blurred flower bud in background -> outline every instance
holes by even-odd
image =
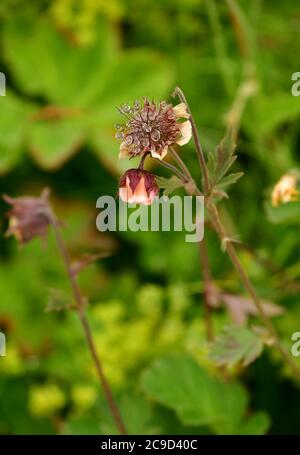
[[[287,173],[282,176],[277,183],[274,188],[271,196],[272,206],[275,207],[286,203],[300,200],[300,193],[297,188],[298,184],[298,177],[291,173]]]
[[[39,197],[26,196],[15,198],[6,195],[2,196],[6,203],[11,204],[11,208],[6,215],[9,219],[9,226],[6,235],[7,237],[13,235],[21,244],[25,244],[35,237],[45,237],[49,223],[49,219],[47,214],[49,190],[45,188]]]

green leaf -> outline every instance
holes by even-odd
[[[225,365],[231,367],[239,363],[246,366],[253,362],[262,352],[263,348],[263,340],[247,328],[236,326],[224,328],[223,332],[212,345],[210,353],[210,357],[217,365],[221,366]]]
[[[86,134],[84,127],[83,122],[78,119],[59,119],[61,120],[37,121],[31,123],[29,145],[30,153],[38,164],[43,168],[53,170],[59,167],[67,161],[80,147],[84,141]]]
[[[49,20],[42,18],[29,20],[19,16],[4,23],[3,33],[4,57],[12,68],[14,76],[21,87],[28,93],[32,95],[42,95],[53,103],[57,104],[82,106],[88,104],[87,101],[91,101],[103,86],[108,75],[108,71],[117,54],[117,47],[115,37],[107,23],[103,21],[98,24],[96,39],[91,46],[81,47],[68,40],[65,35],[54,28]]]
[[[75,416],[65,423],[63,430],[63,434],[68,435],[99,435],[103,433],[100,428],[100,424],[94,416],[93,417]]]
[[[300,105],[298,97],[293,97],[291,93],[287,93],[285,92],[266,97],[260,96],[257,100],[255,107],[255,113],[251,112],[251,116],[249,115],[246,120],[250,130],[257,133],[265,135],[269,134],[284,123],[293,121],[300,116]],[[253,115],[257,115],[255,121],[253,121]]]
[[[174,192],[177,189],[184,186],[184,184],[177,176],[173,176],[169,178],[166,178],[158,176],[157,175],[156,180],[160,188],[164,190],[163,194],[167,196]]]
[[[44,19],[39,19],[35,21],[18,17],[6,22],[3,31],[4,55],[6,60],[12,69],[13,75],[21,88],[28,94],[42,96],[45,100],[45,106],[60,110],[69,108],[70,112],[56,118],[40,118],[35,114],[36,118],[32,119],[27,132],[27,144],[32,155],[41,167],[52,170],[60,166],[76,152],[87,136],[87,128],[94,123],[94,115],[91,110],[91,106],[97,98],[101,104],[100,93],[104,91],[108,80],[110,80],[114,62],[118,55],[114,35],[107,23],[101,22],[97,28],[97,40],[89,47],[79,47],[68,41],[63,34],[54,29],[50,22]],[[20,123],[15,115],[13,127],[17,130]],[[79,111],[79,115],[74,115],[71,109]],[[42,111],[41,106],[36,106],[36,112]]]
[[[243,172],[238,172],[240,173],[233,173],[228,175],[221,179],[219,183],[218,184],[214,186],[213,191],[212,193],[215,199],[216,200],[220,200],[224,198],[228,198],[229,197],[226,191],[229,186],[237,182],[244,174]]]
[[[200,426],[204,425],[209,426],[212,431],[217,434],[233,434],[237,431],[244,419],[248,401],[247,394],[241,385],[237,383],[224,383],[209,375],[206,371],[192,360],[185,357],[169,357],[158,360],[153,366],[148,369],[144,375],[142,383],[144,389],[151,398],[156,401],[175,411],[181,421],[186,425]]]
[[[208,157],[208,167],[210,176],[210,180],[213,187],[221,183],[225,176],[228,171],[235,161],[237,157],[234,153],[236,145],[233,140],[232,130],[228,129],[225,136],[217,147],[216,151],[214,153],[210,153]],[[225,186],[235,182],[232,182],[229,177],[229,183],[225,182]],[[230,175],[239,175],[236,180],[240,177],[239,173]]]
[[[118,400],[118,405],[119,405],[122,417],[126,425],[126,428],[129,434],[141,435],[160,434],[161,432],[159,425],[155,424],[155,420],[153,414],[153,407],[144,397],[133,394],[134,395],[125,395]],[[114,421],[109,410],[108,410],[106,406],[104,415],[100,425],[101,429],[101,433],[112,435],[113,434],[119,434]]]
[[[223,178],[222,178],[218,184],[215,188],[218,190],[225,190],[229,186],[236,183],[244,174],[243,172],[239,172],[237,173],[233,173],[229,174]]]
[[[28,117],[30,110],[30,106],[14,95],[10,92],[7,92],[5,97],[0,97],[0,175],[11,169],[18,160],[22,153],[22,144],[28,123]]]
[[[246,422],[242,424],[238,430],[237,434],[240,435],[261,435],[266,434],[267,431],[270,426],[270,419],[268,415],[264,412],[257,412],[249,417]]]
[[[62,291],[58,289],[54,289],[50,288],[48,291],[48,298],[45,310],[47,312],[55,312],[64,310],[70,307],[70,297],[67,295]]]
[[[272,207],[270,203],[266,201],[265,205],[265,209],[268,220],[272,223],[277,224],[283,223],[287,223],[300,224],[300,202],[289,202],[281,205],[277,207]]]

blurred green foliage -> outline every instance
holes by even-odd
[[[64,232],[74,260],[85,252],[112,251],[112,256],[88,267],[79,277],[83,291],[89,298],[88,314],[106,373],[116,395],[130,433],[264,434],[299,433],[300,395],[290,371],[283,366],[276,352],[268,350],[245,370],[238,365],[230,369],[225,382],[208,354],[203,309],[203,286],[196,245],[184,242],[183,233],[132,233],[100,234],[95,228],[95,201],[102,194],[115,194],[119,172],[132,164],[118,161],[118,144],[114,139],[114,126],[119,117],[116,106],[143,96],[168,99],[177,84],[184,89],[196,119],[205,149],[212,151],[223,136],[229,113],[236,112],[239,89],[249,78],[253,90],[243,107],[234,173],[243,171],[245,175],[232,189],[223,214],[230,232],[243,240],[248,249],[238,249],[241,259],[262,298],[275,301],[287,310],[275,322],[288,349],[292,332],[299,331],[299,202],[273,209],[269,206],[270,191],[280,176],[290,169],[299,167],[300,118],[300,99],[291,95],[291,74],[297,71],[300,24],[299,8],[296,2],[258,0],[233,2],[242,25],[242,36],[233,26],[227,1],[213,0],[83,0],[41,0],[33,2],[22,0],[2,0],[0,8],[0,70],[7,75],[7,95],[0,98],[0,190],[8,194],[37,193],[46,185],[52,188],[54,205],[65,224]],[[0,290],[0,329],[7,336],[7,356],[0,358],[0,434],[65,433],[69,434],[114,433],[115,429],[98,384],[76,315],[72,310],[45,312],[45,307],[71,301],[70,292],[53,238],[50,234],[46,246],[35,240],[20,250],[13,240],[1,241]],[[206,234],[213,275],[223,292],[242,294],[243,290],[216,238],[207,230]],[[232,322],[225,309],[213,312],[213,323],[216,334]],[[190,143],[182,151],[196,178],[200,179],[196,158]],[[7,225],[2,215],[1,224],[3,233]],[[155,169],[156,173],[168,177],[168,173]],[[1,201],[1,214],[7,209]]]

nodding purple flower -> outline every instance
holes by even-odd
[[[167,153],[168,147],[176,144],[183,145],[187,143],[190,139],[192,134],[192,128],[189,119],[181,122],[180,119],[188,119],[189,115],[185,104],[181,103],[174,107],[164,101],[157,103],[144,98],[143,102],[135,101],[133,107],[126,104],[122,105],[119,109],[120,113],[126,117],[127,121],[125,125],[116,125],[116,138],[121,141],[119,158],[128,157],[141,156],[149,152],[153,158],[163,159]]]
[[[45,189],[39,197],[26,196],[15,198],[5,195],[2,197],[6,202],[11,205],[11,208],[6,215],[9,219],[9,226],[5,236],[13,235],[22,244],[24,244],[36,237],[45,237],[49,223],[48,210],[48,202],[49,190]]]
[[[142,169],[129,169],[122,175],[119,181],[119,196],[124,202],[131,203],[137,203],[146,205],[150,205],[159,191],[158,185],[153,174]]]

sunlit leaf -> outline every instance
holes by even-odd
[[[224,329],[222,334],[218,336],[216,340],[212,345],[210,353],[210,357],[217,365],[221,366],[225,365],[231,367],[239,363],[246,366],[253,362],[262,353],[263,347],[263,341],[259,336],[248,329],[243,327],[233,326]]]

